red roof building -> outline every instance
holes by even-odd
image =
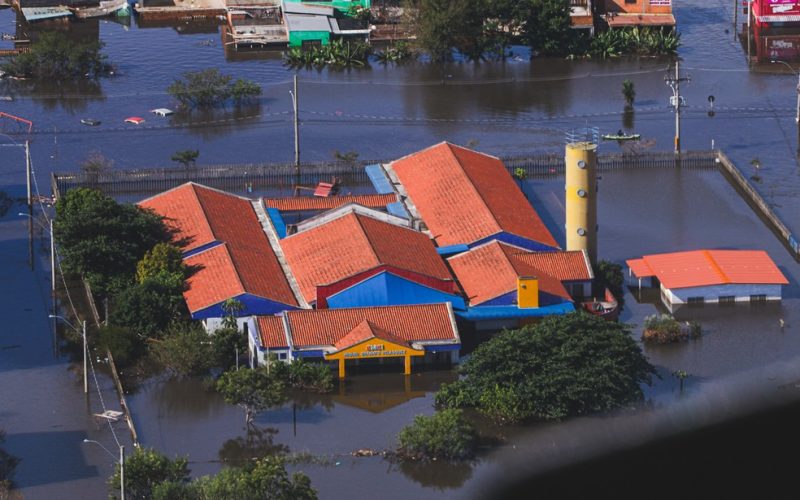
[[[401,184],[401,194],[406,194],[410,200],[406,205],[412,215],[417,213],[429,230],[439,247],[461,244],[473,246],[495,239],[536,251],[552,251],[560,247],[539,216],[530,204],[502,162],[497,158],[444,142],[390,163],[386,168]]]
[[[333,209],[352,203],[356,203],[363,206],[371,208],[380,208],[396,201],[397,197],[393,194],[371,194],[367,195],[346,195],[325,197],[307,196],[279,198],[264,198],[265,205],[270,208],[275,208],[281,211],[321,211]]]
[[[338,213],[326,213],[322,219],[306,221],[300,231],[280,241],[286,258],[305,300],[309,303],[316,303],[317,307],[350,307],[358,305],[383,305],[395,303],[441,302],[457,300],[456,296],[448,297],[457,291],[451,275],[427,234],[394,223],[391,216],[359,207],[350,206],[341,208]],[[420,287],[428,290],[430,297]]]
[[[559,252],[532,252],[500,242],[494,241],[477,247],[448,259],[448,263],[465,294],[470,307],[486,305],[497,306],[517,305],[517,281],[521,278],[537,278],[540,296],[539,303],[543,305],[572,301],[572,295],[588,295],[591,290],[585,290],[586,285],[591,285],[593,274],[585,253],[581,251]]]
[[[263,226],[257,213],[258,206],[248,199],[192,183],[188,183],[140,202],[139,206],[152,210],[165,218],[165,223],[174,230],[174,242],[184,250],[184,262],[192,269],[184,296],[194,319],[222,317],[221,303],[230,298],[237,298],[246,306],[242,314],[270,314],[299,306],[299,302],[293,290],[268,236],[274,230],[268,223]]]
[[[766,252],[759,250],[697,250],[683,252],[649,255],[627,261],[630,275],[647,284],[660,284],[664,301],[670,307],[686,303],[759,301],[766,300],[780,300],[782,293],[781,287],[789,282]]]

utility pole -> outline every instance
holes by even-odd
[[[748,56],[748,67],[751,63],[751,34],[752,4],[752,0],[747,0],[747,17],[748,15],[747,24],[747,31],[748,29],[747,38],[747,42],[748,48],[747,46]]]
[[[680,116],[683,98],[680,93],[680,86],[681,82],[689,82],[691,77],[680,77],[679,61],[675,61],[675,73],[673,77],[669,75],[665,76],[665,83],[672,90],[673,94],[671,98],[671,104],[674,108],[675,116],[675,127],[674,150],[675,154],[680,154],[681,145],[680,144]]]
[[[120,451],[119,464],[120,462],[120,492],[121,500],[125,500],[125,485],[124,470],[125,462],[124,449],[125,449],[124,445],[120,445],[119,449]]]
[[[734,8],[733,29],[734,27],[734,40],[736,40],[737,33],[738,29],[738,16],[739,0],[733,0]]]
[[[50,248],[51,270],[51,292],[53,293],[53,297],[55,300],[56,282],[55,259],[55,245],[54,241],[53,220],[51,217],[49,221],[50,243]]]
[[[88,349],[86,327],[86,320],[83,320],[82,325],[83,349],[83,363],[84,385],[84,393],[88,395],[88,376],[87,367]]]
[[[290,91],[293,103],[294,121],[294,138],[295,160],[296,173],[299,174],[300,170],[300,151],[299,128],[299,123],[298,110],[299,106],[298,102],[299,98],[298,93],[297,74],[293,74],[293,91]]]
[[[26,163],[26,173],[27,195],[27,201],[28,207],[30,212],[32,212],[33,203],[32,196],[32,185],[31,187],[32,173],[31,160],[30,153],[29,142],[30,141],[26,140],[24,145],[25,149]]]

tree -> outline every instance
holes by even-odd
[[[137,282],[141,284],[150,279],[160,280],[166,283],[183,283],[186,275],[186,267],[183,261],[182,251],[170,243],[163,242],[157,244],[152,248],[146,252],[142,259],[138,262],[136,270]]]
[[[625,280],[622,265],[605,260],[601,260],[597,264],[594,270],[595,278],[595,286],[597,294],[604,295],[606,287],[608,288],[617,300],[620,308],[624,307],[624,284]]]
[[[218,474],[201,478],[192,485],[196,493],[196,498],[205,500],[220,499],[296,500],[315,500],[317,496],[316,492],[311,486],[310,480],[305,474],[295,473],[290,476],[286,470],[284,460],[278,457],[265,457],[241,468],[224,468]]]
[[[483,50],[482,41],[483,25],[485,14],[481,9],[481,2],[467,2],[460,0],[410,0],[407,5],[407,11],[416,13],[413,21],[417,28],[417,39],[421,46],[427,51],[434,62],[447,61],[452,59],[452,50],[456,49],[474,58],[479,58]]]
[[[104,43],[97,41],[76,41],[57,31],[44,31],[39,34],[39,39],[32,43],[30,52],[19,54],[0,67],[4,71],[17,77],[32,78],[40,80],[62,81],[66,80],[95,79],[109,72],[110,66],[101,51]]]
[[[461,367],[461,379],[442,388],[436,395],[436,402],[441,408],[474,407],[501,422],[508,423],[532,419],[554,419],[605,411],[640,401],[643,397],[641,383],[649,384],[655,371],[632,338],[627,325],[607,321],[582,311],[567,315],[548,317],[538,324],[511,331],[504,331],[478,347]],[[502,391],[514,391],[510,395],[497,392]]]
[[[113,303],[113,307],[110,314],[110,320],[112,324],[130,329],[142,338],[153,337],[159,337],[171,322],[189,318],[182,292],[182,284],[168,283],[155,279],[149,279],[141,283],[130,286],[118,294]]]
[[[210,68],[205,70],[185,72],[182,79],[176,79],[168,89],[168,93],[178,100],[183,105],[190,108],[209,108],[219,105],[232,98],[237,105],[261,94],[261,87],[252,81],[239,79],[234,82],[232,77],[221,73],[218,69]]]
[[[121,204],[99,191],[85,188],[69,190],[56,204],[56,217],[54,223],[54,232],[62,258],[62,265],[65,270],[85,277],[89,282],[94,293],[102,297],[115,287],[132,280],[138,262],[156,243],[169,241],[169,233],[160,216],[131,204]]]
[[[189,480],[188,460],[184,457],[176,457],[173,461],[153,449],[145,448],[135,448],[133,454],[125,458],[125,475],[124,473],[126,498],[134,499],[150,500],[153,496],[154,487],[165,482],[184,483]],[[115,494],[120,491],[120,473],[119,464],[117,464],[114,472],[109,481],[110,490]]]
[[[0,498],[5,498],[12,485],[12,479],[16,468],[19,463],[20,459],[8,453],[4,449],[0,448]],[[0,444],[5,441],[5,431],[0,429]]]
[[[114,161],[106,157],[101,153],[97,151],[92,151],[87,156],[85,160],[81,163],[80,168],[84,173],[96,175],[111,170],[114,164]]]
[[[189,376],[206,375],[215,364],[214,353],[211,340],[209,336],[200,324],[188,322],[182,322],[171,325],[163,335],[163,339],[155,345],[153,352],[157,360],[166,368],[173,373],[180,376]]]
[[[632,108],[635,99],[636,93],[633,81],[627,79],[622,82],[622,93],[626,103],[626,108]]]
[[[398,452],[402,456],[414,459],[444,459],[459,460],[473,457],[477,446],[477,433],[475,429],[464,416],[462,411],[457,409],[444,409],[429,417],[421,415],[416,416],[412,424],[405,427],[401,430],[398,436],[399,445]]]
[[[171,160],[179,163],[185,167],[194,166],[196,161],[199,156],[199,150],[181,150],[172,155]]]
[[[562,55],[567,52],[574,35],[571,25],[569,2],[562,0],[523,0],[517,15],[524,16],[524,37],[528,45],[535,51],[542,55]]]
[[[263,369],[246,369],[224,372],[216,382],[216,389],[223,397],[227,403],[242,406],[245,410],[245,420],[247,425],[251,424],[255,413],[265,409],[283,404],[286,400],[286,385],[279,379],[268,374]]]
[[[100,328],[99,339],[100,347],[111,352],[115,362],[118,367],[123,368],[132,365],[139,357],[145,353],[145,345],[142,338],[133,330],[125,327],[111,325]]]
[[[212,333],[211,337],[214,365],[226,371],[237,365],[237,355],[242,356],[247,353],[248,347],[248,341],[244,334],[235,328],[219,328]]]
[[[234,329],[238,329],[238,324],[237,320],[238,314],[242,312],[245,308],[242,302],[235,298],[227,298],[221,306],[224,313],[222,324],[224,328]]]

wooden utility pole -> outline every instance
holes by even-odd
[[[29,142],[30,141],[26,140],[24,145],[25,149],[26,165],[26,173],[27,195],[27,201],[28,207],[30,212],[32,212],[33,203],[32,196],[32,170],[30,153]]]
[[[680,124],[680,118],[681,108],[683,105],[683,98],[680,93],[680,86],[681,82],[689,82],[691,77],[680,77],[679,63],[676,59],[675,66],[675,72],[674,76],[666,75],[665,80],[666,85],[670,87],[673,93],[670,104],[674,107],[675,117],[675,127],[674,150],[675,154],[679,154],[681,149],[680,140],[681,135]]]
[[[297,174],[299,174],[300,168],[300,150],[299,127],[299,123],[298,110],[299,106],[298,99],[299,101],[298,90],[297,77],[296,73],[293,77],[293,92],[290,92],[293,101],[294,121],[294,139],[295,165]]]

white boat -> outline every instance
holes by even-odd
[[[99,2],[99,6],[89,7],[71,7],[70,9],[77,18],[89,18],[107,16],[115,13],[124,9],[129,9],[127,0],[104,0]]]

